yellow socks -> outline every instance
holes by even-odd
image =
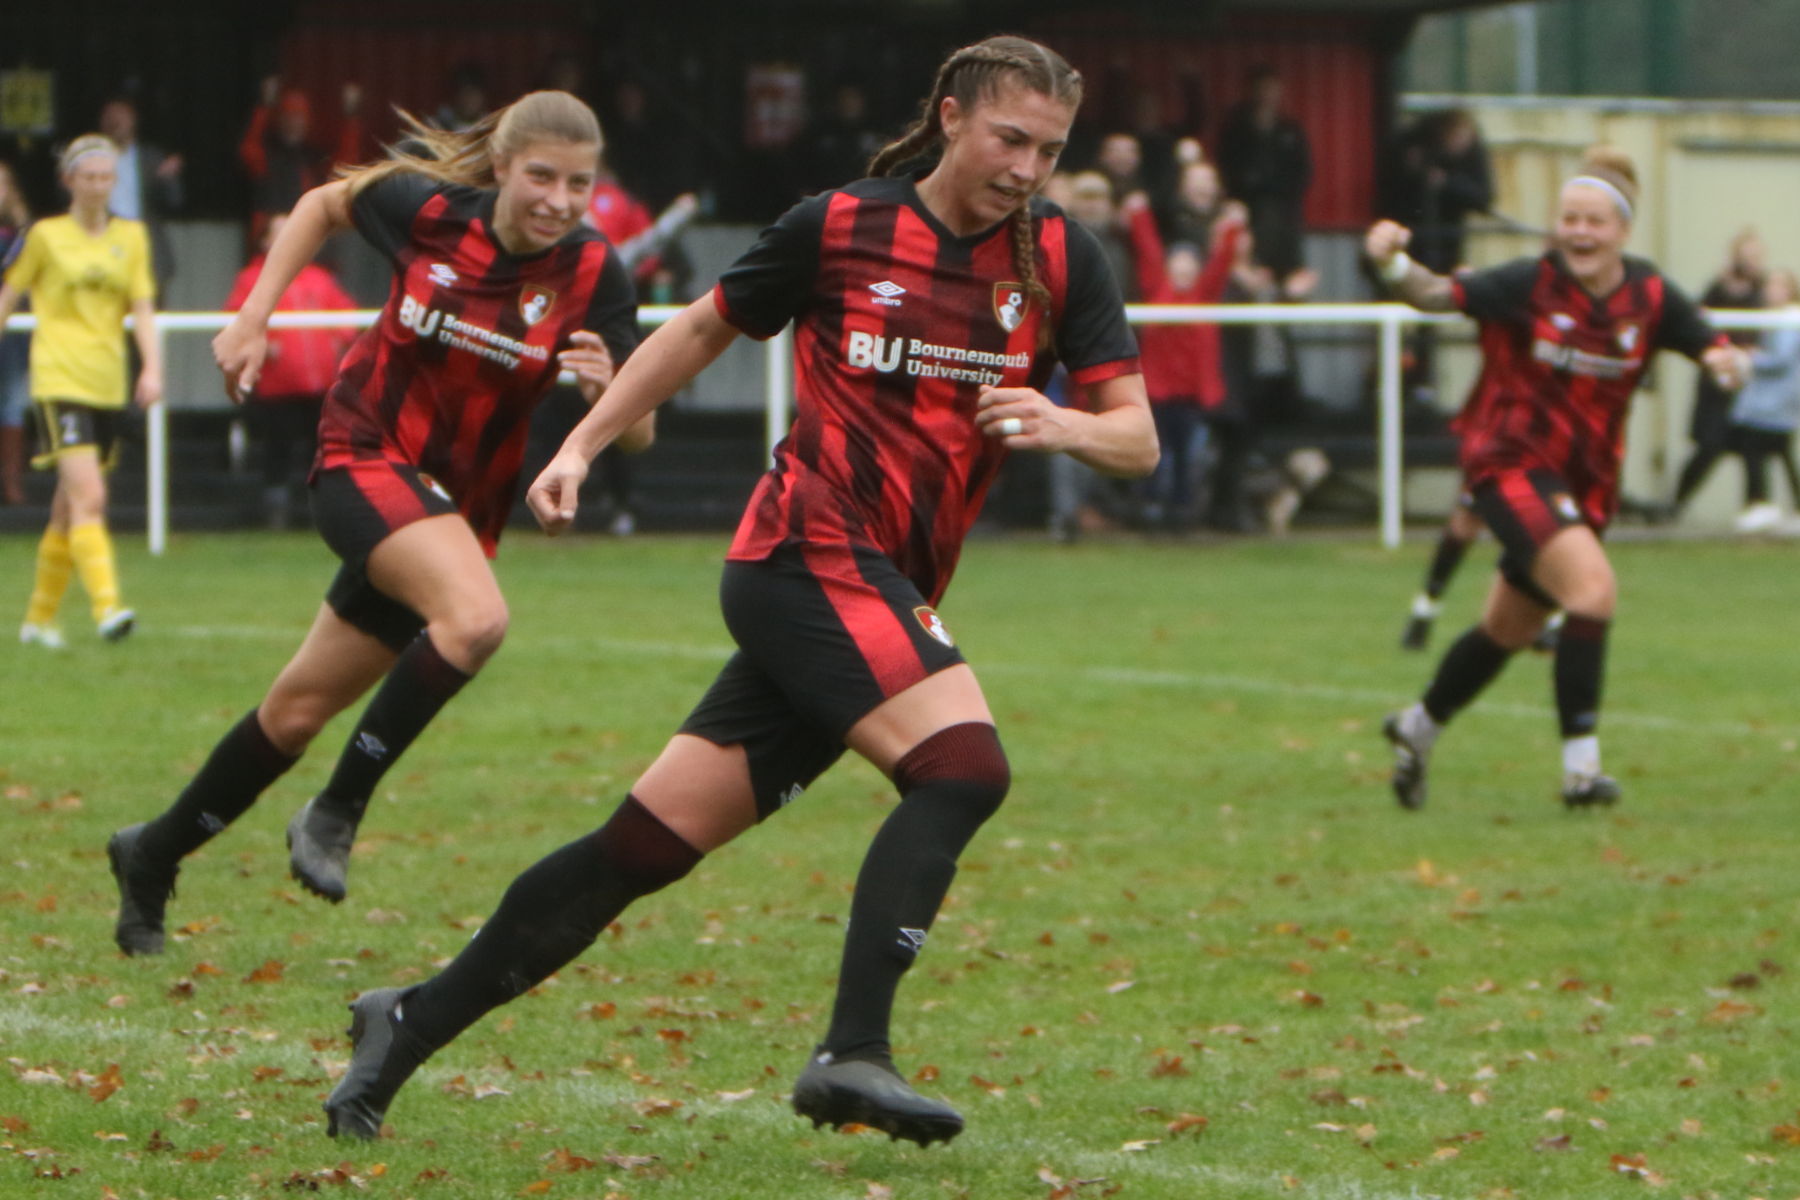
[[[92,615],[97,622],[119,606],[119,589],[111,539],[103,522],[93,521],[71,527],[68,536],[68,550],[90,599]]]
[[[57,612],[71,576],[73,563],[68,535],[54,529],[46,529],[38,548],[34,584],[24,621],[41,628],[54,625]]]

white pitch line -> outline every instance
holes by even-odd
[[[1412,698],[1377,689],[1211,673],[1104,666],[1075,666],[997,661],[975,663],[979,674],[1046,676],[1120,686],[1265,695],[1321,700],[1380,711],[1407,702]],[[1742,721],[1704,720],[1607,708],[1602,724],[1697,735],[1800,738],[1800,727]],[[565,636],[533,639],[532,645],[561,651],[580,650],[722,663],[731,653],[730,646]],[[304,631],[276,626],[233,625],[216,627],[179,625],[166,631],[177,636],[197,638],[222,637],[250,640],[293,637]],[[1479,712],[1540,722],[1555,720],[1555,711],[1550,706],[1500,702],[1479,702]]]

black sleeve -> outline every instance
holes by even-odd
[[[1521,258],[1494,267],[1464,272],[1455,277],[1455,304],[1458,309],[1476,320],[1506,323],[1520,323],[1530,320],[1529,303],[1540,269],[1541,259]]]
[[[1137,357],[1137,342],[1126,320],[1123,302],[1114,274],[1094,234],[1078,222],[1064,218],[1068,273],[1064,309],[1059,318],[1056,336],[1057,356],[1074,376],[1085,369]]]
[[[1670,349],[1696,360],[1710,346],[1718,340],[1718,334],[1692,299],[1666,276],[1663,280],[1664,295],[1663,310],[1656,337],[1656,344],[1660,347]]]
[[[582,326],[584,330],[599,334],[606,345],[616,366],[623,363],[641,341],[637,315],[637,298],[631,277],[615,250],[609,247]]]
[[[814,293],[824,221],[832,192],[802,200],[762,232],[755,244],[721,275],[718,286],[723,316],[735,327],[754,338],[770,338],[810,307]]]
[[[391,261],[410,240],[412,224],[421,207],[437,192],[447,186],[410,170],[395,172],[363,188],[351,201],[351,216],[356,229],[369,244]]]

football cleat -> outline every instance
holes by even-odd
[[[380,1137],[386,1112],[399,1089],[432,1052],[419,1046],[404,1027],[400,1001],[404,988],[378,988],[360,996],[349,1006],[353,1018],[347,1032],[352,1041],[352,1058],[345,1072],[322,1106],[328,1118],[327,1134],[371,1141]]]
[[[347,895],[347,870],[358,822],[320,803],[317,796],[307,802],[290,821],[286,832],[291,874],[305,889],[333,903],[340,903]]]
[[[1565,775],[1562,788],[1562,799],[1565,806],[1571,810],[1594,807],[1608,807],[1616,804],[1622,795],[1622,789],[1616,780],[1604,774],[1587,775]]]
[[[1408,738],[1402,728],[1401,714],[1388,714],[1383,722],[1382,732],[1393,748],[1395,757],[1391,783],[1397,801],[1404,809],[1417,810],[1425,806],[1427,795],[1426,771],[1430,748],[1417,744]]]
[[[39,624],[25,621],[20,627],[19,640],[22,645],[34,645],[53,650],[60,650],[66,648],[66,642],[59,628],[51,624]]]
[[[135,623],[135,611],[127,607],[114,607],[107,610],[97,622],[97,629],[100,636],[106,641],[115,643],[121,641],[132,633]]]
[[[904,1138],[924,1147],[935,1141],[948,1142],[963,1130],[963,1117],[946,1104],[921,1096],[903,1080],[887,1059],[877,1062],[860,1060],[836,1061],[829,1051],[818,1051],[813,1055],[795,1083],[791,1102],[797,1114],[812,1121],[815,1129],[827,1124],[839,1129],[848,1124],[861,1124],[889,1134],[891,1141]]]
[[[119,913],[115,927],[115,942],[126,955],[159,955],[164,949],[164,917],[167,900],[174,895],[178,866],[159,867],[137,852],[145,825],[140,823],[118,831],[108,841],[106,850],[111,871],[119,888]]]
[[[1434,624],[1434,617],[1415,614],[1409,617],[1400,640],[1400,647],[1407,651],[1422,651],[1427,647]]]

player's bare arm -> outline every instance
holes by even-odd
[[[1087,389],[1094,412],[1059,407],[1033,388],[982,388],[976,422],[987,436],[1001,438],[1009,448],[1049,453],[1064,452],[1105,474],[1131,478],[1147,476],[1156,468],[1160,451],[1141,373],[1108,379]]]

